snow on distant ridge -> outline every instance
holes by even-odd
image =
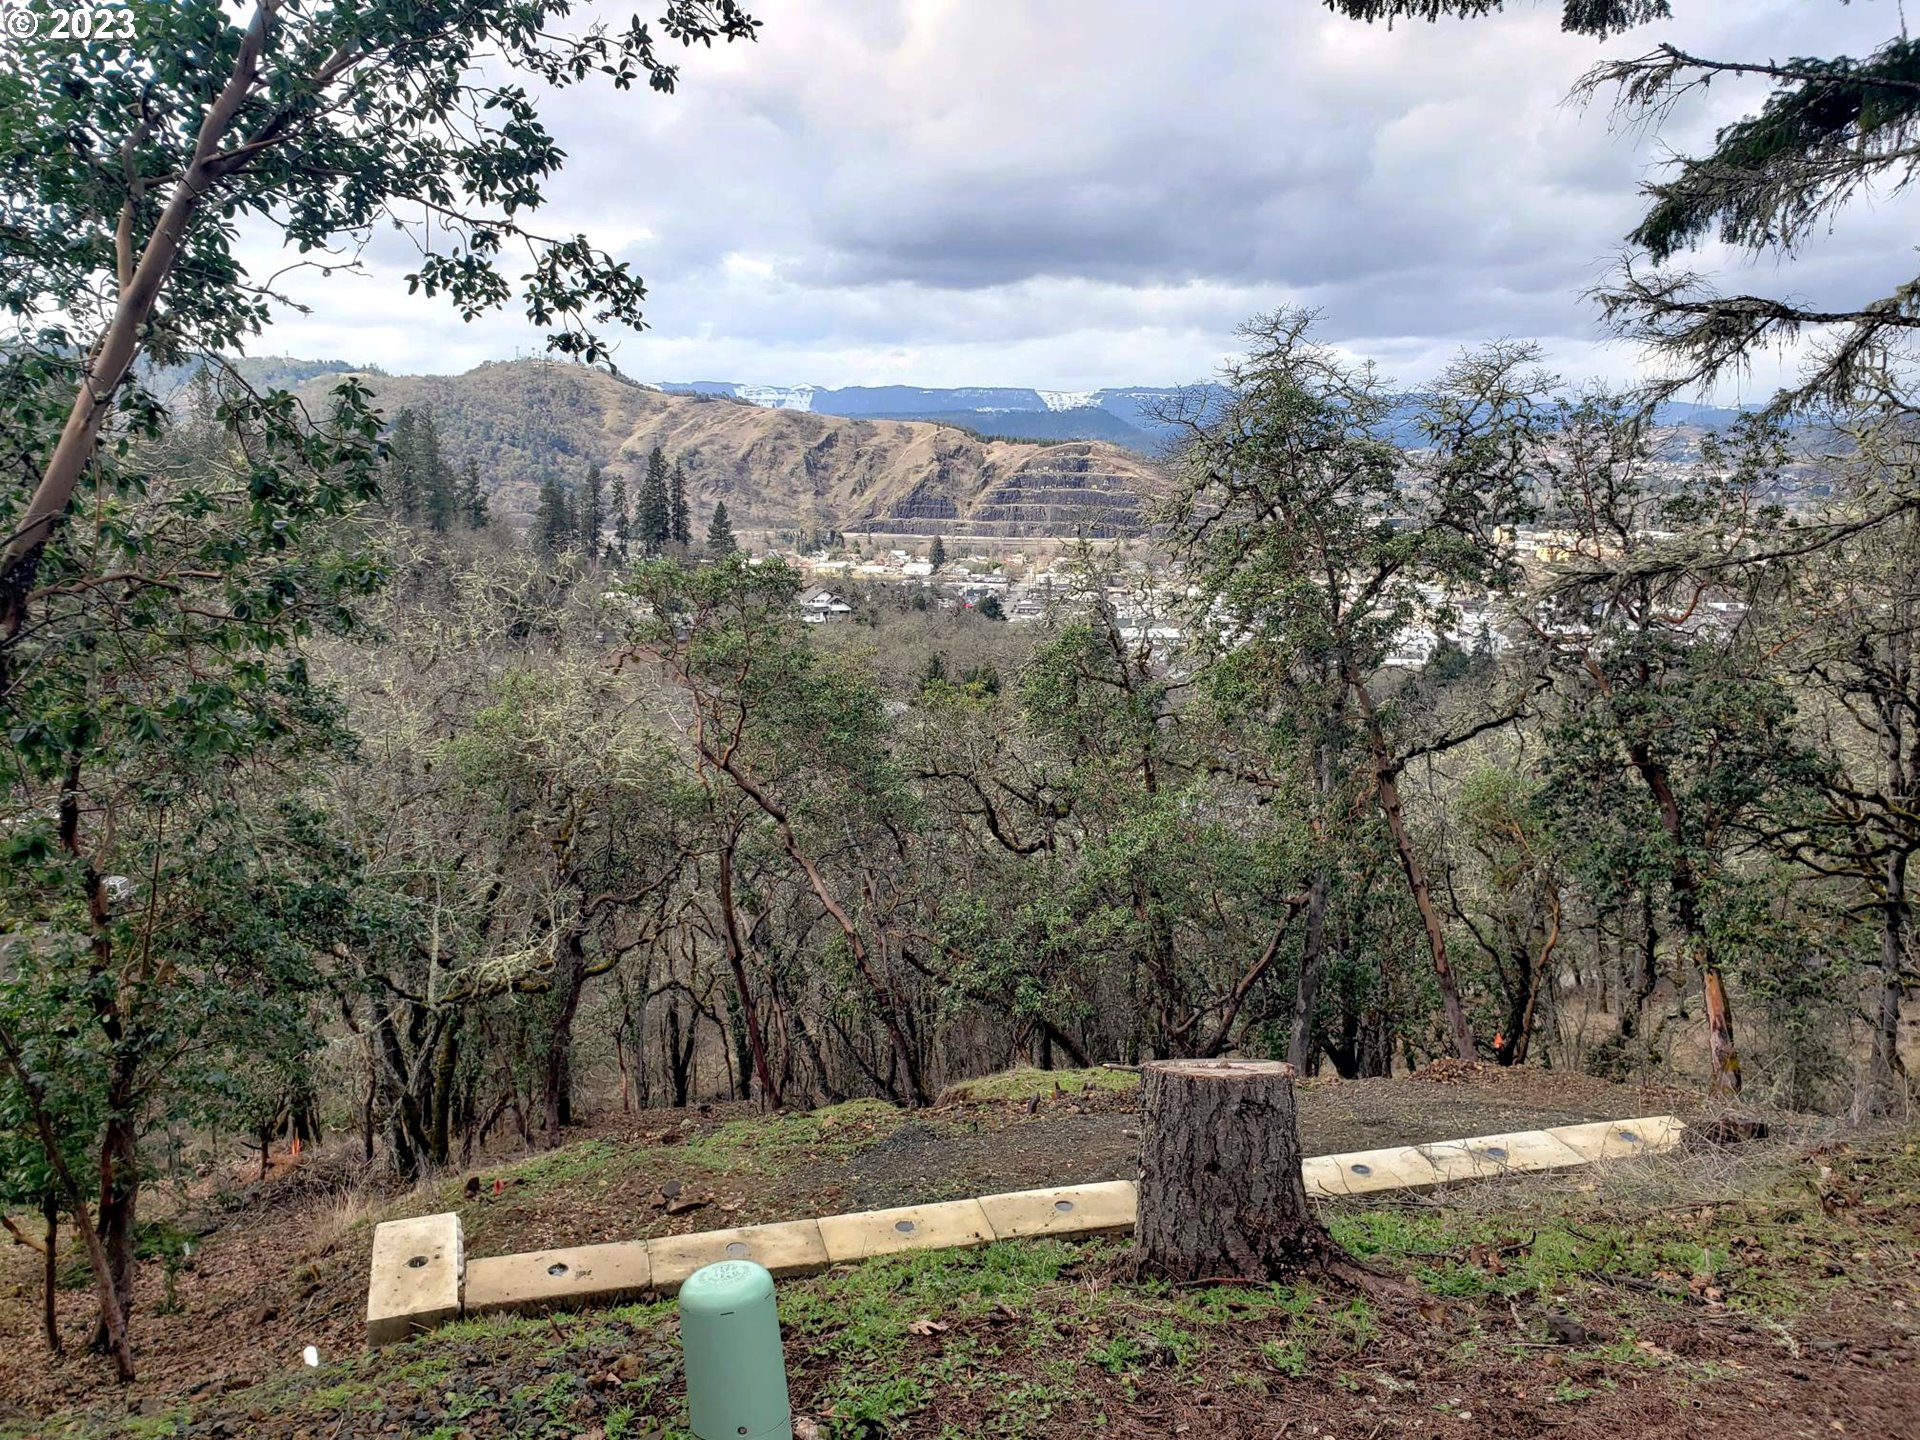
[[[1061,411],[1092,407],[1099,391],[1081,391],[1077,392],[1038,390],[1040,396],[1050,411]]]

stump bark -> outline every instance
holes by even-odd
[[[1327,1266],[1340,1253],[1309,1208],[1303,1182],[1292,1067],[1281,1062],[1195,1059],[1150,1062],[1144,1065],[1141,1175],[1133,1266],[1136,1273],[1180,1282],[1231,1279],[1260,1282]]]

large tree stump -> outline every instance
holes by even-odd
[[[1143,1129],[1134,1266],[1136,1273],[1181,1282],[1228,1278],[1259,1282],[1326,1266],[1339,1253],[1309,1208],[1304,1186],[1291,1066],[1279,1062],[1193,1059],[1149,1062],[1143,1066]]]

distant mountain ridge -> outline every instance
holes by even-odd
[[[1058,391],[1019,387],[922,387],[899,385],[842,387],[756,385],[704,380],[689,382],[653,382],[650,387],[669,394],[720,396],[767,408],[867,419],[917,420],[958,426],[982,435],[1045,440],[1104,440],[1150,454],[1163,450],[1179,431],[1167,418],[1172,407],[1187,404],[1205,413],[1227,394],[1223,387],[1211,381],[1182,386],[1132,386],[1083,391]],[[1670,401],[1656,410],[1656,423],[1720,431],[1735,422],[1743,412],[1739,409]],[[1420,443],[1410,420],[1394,428],[1402,444]]]
[[[487,363],[460,375],[408,376],[355,372],[389,420],[403,407],[430,407],[447,456],[457,466],[473,459],[499,512],[524,518],[533,514],[540,486],[549,479],[574,487],[594,464],[635,488],[652,447],[685,468],[700,530],[715,501],[724,500],[736,528],[803,537],[831,532],[1011,539],[1047,536],[1121,537],[1141,532],[1162,477],[1137,449],[1077,437],[1033,442],[988,438],[949,423],[801,410],[685,388],[675,394],[584,367],[538,360]],[[339,371],[316,369],[298,391],[315,402],[342,377]]]
[[[484,364],[461,375],[391,375],[334,362],[262,357],[241,363],[254,384],[289,384],[314,404],[351,373],[390,419],[404,406],[431,407],[448,457],[458,466],[474,460],[499,512],[524,519],[532,514],[543,482],[578,485],[593,464],[634,486],[654,445],[685,468],[702,522],[719,499],[742,529],[798,539],[834,533],[992,539],[1133,535],[1143,532],[1167,477],[1155,458],[1175,432],[1162,413],[1175,403],[1205,410],[1226,395],[1219,386],[1115,388],[1087,393],[1004,387],[751,387],[718,382],[654,386],[574,365],[532,359]],[[1693,447],[1688,427],[1719,428],[1741,412],[1676,404],[1662,416],[1672,427],[1662,439],[1680,455]],[[1421,397],[1409,394],[1387,430],[1402,445],[1425,443],[1416,421]]]
[[[1224,391],[1211,382],[1188,386],[1145,386],[1066,391],[1021,387],[923,387],[900,385],[842,387],[753,385],[708,380],[653,383],[663,393],[724,396],[760,406],[851,418],[916,420],[955,425],[986,435],[1049,440],[1106,440],[1148,453],[1160,450],[1175,431],[1159,413],[1186,395],[1210,402]]]

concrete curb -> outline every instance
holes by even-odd
[[[1137,1192],[1131,1181],[1111,1181],[755,1226],[466,1260],[460,1218],[450,1213],[382,1223],[375,1230],[369,1287],[366,1341],[376,1347],[469,1315],[573,1309],[674,1293],[695,1270],[723,1259],[755,1259],[778,1277],[816,1274],[834,1265],[908,1251],[978,1246],[1014,1238],[1087,1237],[1129,1233],[1136,1222]],[[1313,1197],[1360,1196],[1568,1168],[1669,1151],[1679,1146],[1684,1124],[1673,1116],[1655,1116],[1309,1158],[1302,1165],[1306,1190]]]

